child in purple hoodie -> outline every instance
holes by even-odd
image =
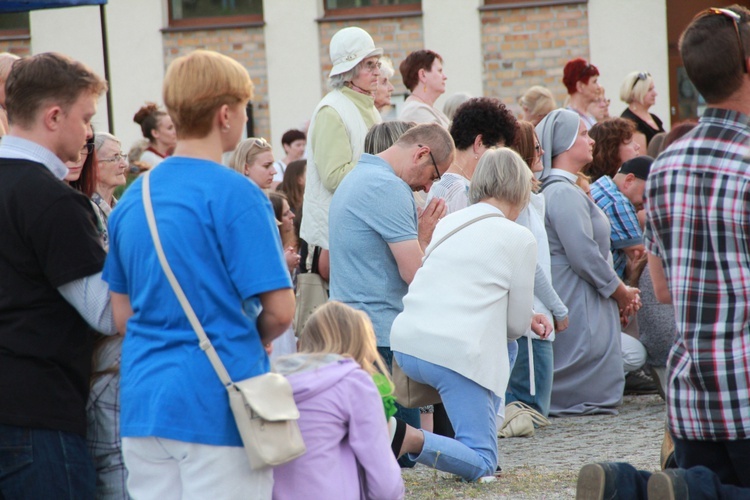
[[[307,322],[299,340],[299,353],[277,359],[275,370],[286,375],[294,390],[294,396],[300,413],[299,426],[308,451],[301,457],[275,468],[273,498],[277,500],[307,498],[346,499],[400,499],[404,497],[404,486],[399,467],[390,447],[390,439],[385,417],[383,400],[373,380],[373,376],[387,372],[377,351],[371,323],[365,314],[337,302],[329,302],[317,310]]]

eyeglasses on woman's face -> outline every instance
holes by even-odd
[[[381,70],[381,63],[379,59],[369,59],[371,60],[366,60],[360,63],[362,69],[367,72],[371,73],[377,70]]]
[[[92,153],[94,149],[94,143],[86,143],[81,149],[80,153],[83,157]]]
[[[115,163],[123,161],[127,162],[128,155],[126,154],[120,153],[110,158],[103,158],[98,160],[101,162],[113,162]]]

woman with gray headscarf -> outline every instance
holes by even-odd
[[[640,305],[638,289],[625,286],[614,271],[610,249],[610,226],[607,217],[576,185],[577,174],[592,158],[594,140],[589,137],[585,124],[575,112],[558,108],[547,115],[536,128],[543,150],[542,190],[547,206],[545,221],[551,256],[552,281],[556,291],[569,310],[569,328],[559,335],[553,345],[554,357],[554,377],[550,410],[550,415],[561,416],[602,413],[615,415],[622,400],[624,376],[620,336],[620,318],[630,316]]]

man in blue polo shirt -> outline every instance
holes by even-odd
[[[624,163],[614,178],[603,176],[591,185],[591,194],[596,204],[607,216],[611,225],[611,250],[613,257],[614,267],[619,277],[625,281],[627,262],[629,258],[632,262],[636,261],[645,251],[642,241],[642,231],[636,214],[643,206],[643,196],[645,185],[653,159],[648,156],[639,156]]]
[[[430,204],[419,219],[412,192],[421,189],[428,192],[433,183],[448,169],[454,158],[453,140],[445,129],[435,124],[421,124],[407,131],[388,149],[377,155],[363,154],[352,172],[343,180],[334,194],[329,211],[330,275],[330,297],[367,313],[373,324],[377,339],[378,350],[389,365],[391,361],[390,334],[392,323],[403,308],[402,300],[421,262],[438,218],[445,215],[445,203],[441,198]],[[411,410],[411,415],[402,413],[400,417],[415,426],[419,425],[418,410]]]

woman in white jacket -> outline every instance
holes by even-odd
[[[531,190],[531,172],[518,154],[507,148],[486,152],[478,165],[470,189],[471,206],[445,217],[437,226],[423,263],[404,298],[404,309],[394,322],[391,333],[391,346],[396,360],[405,374],[415,381],[432,386],[438,391],[455,430],[455,439],[422,431],[423,443],[420,452],[409,453],[409,458],[425,465],[456,474],[469,481],[493,476],[497,465],[496,414],[505,392],[509,376],[507,340],[521,337],[532,323],[534,330],[543,337],[551,332],[552,326],[544,315],[533,315],[533,286],[537,252],[535,239],[527,229],[513,222],[528,203]]]

